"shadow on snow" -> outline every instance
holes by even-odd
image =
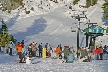
[[[15,17],[9,19],[6,23],[6,24],[8,28],[8,29],[13,25],[14,25],[19,16],[20,11],[16,13],[18,14],[15,15]]]
[[[42,17],[38,19],[34,21],[34,22],[32,26],[28,28],[26,32],[19,32],[18,34],[14,34],[12,35],[16,37],[15,38],[20,40],[20,41],[25,39],[27,37],[25,36],[30,36],[36,34],[40,34],[38,33],[43,32],[46,27],[46,20]]]
[[[102,22],[103,20],[104,24],[102,24],[108,26],[108,20],[107,20],[104,18],[105,14],[106,13],[103,13]]]

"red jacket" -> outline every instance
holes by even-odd
[[[99,54],[101,54],[101,48],[97,48],[99,49],[96,49],[96,53]]]

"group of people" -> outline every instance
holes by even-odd
[[[35,42],[30,43],[27,47],[25,46],[24,41],[23,39],[22,41],[17,43],[16,46],[17,55],[19,55],[20,61],[20,62],[24,62],[26,58],[25,56],[27,55],[29,57],[37,57],[42,58],[43,50],[43,48],[46,48],[46,57],[49,58],[60,59],[64,59],[66,63],[67,62],[73,62],[75,59],[75,55],[77,55],[77,58],[79,62],[90,62],[92,60],[107,60],[108,58],[108,46],[106,45],[102,47],[103,46],[98,46],[95,48],[86,47],[78,48],[78,49],[75,53],[74,47],[66,46],[62,47],[60,43],[56,48],[52,48],[49,43],[46,43],[44,47],[43,47],[42,43],[41,43],[37,45],[37,43]],[[6,50],[6,53],[8,53],[8,51],[11,56],[12,54],[12,44],[10,41],[10,45],[7,45],[7,42],[5,46]],[[10,48],[10,52],[9,51]]]
[[[72,47],[68,46],[64,46],[64,49],[62,49],[61,44],[59,45],[55,48],[54,52],[56,55],[56,57],[54,58],[59,59],[64,59],[66,63],[72,63],[74,60],[74,55],[75,51],[73,47],[72,45]],[[64,61],[63,60],[63,62],[64,62]]]
[[[40,57],[41,59],[42,55],[42,49],[43,51],[42,43],[40,43],[37,47],[37,43],[35,42],[30,43],[28,47],[25,49],[24,43],[24,39],[21,43],[19,42],[17,43],[16,48],[17,54],[19,55],[20,61],[20,62],[24,62],[26,58],[25,57],[26,54],[28,57]],[[46,43],[44,48],[46,48],[46,56],[48,57],[52,56],[51,55],[50,51],[52,50],[53,51],[50,45],[51,44]],[[37,52],[38,50],[38,54],[37,56]],[[24,50],[28,49],[27,50],[27,51]]]
[[[46,56],[47,58],[51,58],[52,57],[50,56],[54,56],[52,58],[56,59],[62,59],[63,58],[67,61],[67,58],[70,53],[73,54],[75,52],[72,46],[72,48],[67,47],[69,48],[65,47],[64,48],[63,50],[60,43],[60,45],[59,45],[54,49],[49,45],[51,44],[46,43],[44,47],[41,46],[43,46],[41,42],[37,47],[37,43],[33,42],[29,44],[28,48],[28,52],[25,53],[24,49],[25,51],[24,47],[25,49],[24,43],[24,39],[22,42],[18,42],[16,46],[17,54],[19,55],[20,61],[20,62],[24,62],[26,58],[25,59],[25,55],[29,56],[29,57],[40,57],[41,59],[42,56],[43,48],[46,48]],[[62,52],[64,55],[64,57],[63,57]],[[37,52],[38,52],[38,56],[37,56]],[[56,55],[53,55],[54,54]]]
[[[87,62],[88,60],[90,62],[92,60],[107,60],[108,58],[108,46],[106,44],[104,47],[100,46],[95,47],[97,48],[91,48],[91,49],[88,47],[87,47],[83,48],[85,47],[79,48],[77,52],[78,56],[80,62],[85,61]]]

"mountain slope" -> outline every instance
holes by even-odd
[[[64,47],[64,45],[68,45],[72,46],[73,45],[76,49],[76,32],[71,32],[71,27],[73,28],[72,30],[77,30],[78,21],[73,18],[70,16],[74,14],[74,11],[71,11],[68,7],[71,3],[72,2],[71,0],[67,0],[65,4],[64,3],[58,4],[60,5],[53,6],[53,3],[51,3],[53,7],[52,10],[48,10],[50,11],[36,9],[38,13],[33,13],[26,15],[22,12],[17,10],[14,10],[12,14],[7,15],[6,13],[2,12],[1,16],[4,20],[8,26],[9,30],[9,33],[15,36],[18,41],[22,41],[20,40],[24,39],[26,44],[27,45],[33,41],[38,42],[36,43],[41,43],[41,41],[44,45],[47,42],[51,44],[51,46],[55,48],[58,44],[62,44]],[[101,7],[102,5],[102,1],[98,1],[98,4],[89,8],[80,8],[79,5],[81,4],[85,4],[85,0],[83,0],[78,3],[80,4],[74,5],[76,6],[72,5],[72,8],[76,10],[75,12],[76,14],[80,14],[82,13],[81,11],[85,10],[86,12],[85,14],[87,15],[88,19],[82,19],[81,21],[85,23],[81,23],[80,27],[83,29],[88,26],[84,25],[90,18],[91,22],[96,22],[100,25],[104,24],[103,23],[102,18],[103,17],[102,13],[103,11]],[[38,2],[40,2],[41,1],[34,0],[33,2],[34,4],[32,4],[30,3],[26,5],[27,7],[27,5],[31,6]],[[85,38],[83,34],[81,33],[80,37],[80,41],[82,41]],[[81,47],[85,45],[85,40],[84,43],[83,43],[80,42]],[[47,8],[46,6],[45,8]],[[42,11],[42,15],[41,13]],[[25,1],[26,3],[26,0]],[[45,11],[47,12],[44,12]]]

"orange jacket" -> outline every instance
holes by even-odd
[[[62,50],[58,47],[53,51],[57,54],[59,54],[61,51]]]
[[[101,53],[101,48],[97,48],[99,49],[96,49],[96,53],[99,54]]]
[[[22,52],[22,48],[23,48],[21,44],[19,44],[16,46],[17,52]]]

